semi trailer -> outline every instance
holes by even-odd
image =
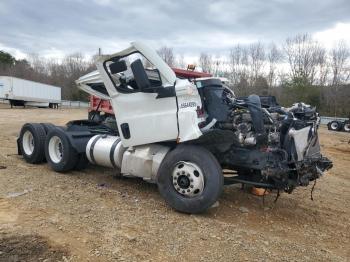
[[[88,93],[110,101],[114,112],[114,126],[107,121],[76,120],[68,122],[66,126],[57,126],[46,123],[27,123],[22,127],[17,143],[18,151],[28,163],[38,164],[46,160],[53,171],[62,172],[83,169],[89,163],[119,170],[120,174],[127,177],[139,177],[149,182],[157,184],[160,193],[168,204],[177,211],[188,213],[197,213],[204,212],[218,200],[225,184],[243,183],[263,188],[291,193],[297,186],[306,186],[321,177],[325,171],[332,167],[332,162],[321,154],[317,131],[320,123],[320,119],[316,109],[303,103],[296,103],[288,108],[281,107],[273,98],[257,96],[253,94],[243,98],[239,98],[217,78],[180,79],[155,51],[142,43],[133,42],[130,47],[117,53],[101,57],[96,64],[98,71],[81,77],[76,81],[77,85]]]
[[[49,85],[27,80],[14,77],[4,76],[0,76],[0,98],[9,101],[11,108],[14,106],[28,106],[45,107],[56,108],[61,102],[61,88],[56,86]]]

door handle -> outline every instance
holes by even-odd
[[[129,139],[131,137],[130,132],[129,126],[128,123],[124,123],[120,125],[123,136],[125,139]]]

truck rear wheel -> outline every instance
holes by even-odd
[[[346,121],[344,124],[343,129],[345,132],[350,132],[350,121]]]
[[[56,127],[56,126],[51,123],[40,123],[40,124],[44,129],[46,133],[47,134]]]
[[[46,159],[52,169],[57,172],[66,172],[72,169],[77,165],[79,158],[78,154],[71,144],[64,130],[59,128],[55,128],[49,132],[46,138],[45,145],[45,153]]]
[[[158,171],[157,183],[160,193],[169,205],[178,211],[186,213],[201,213],[205,211],[216,202],[222,192],[223,186],[223,179],[222,170],[218,162],[212,153],[201,147],[189,145],[180,145],[172,151],[168,153],[162,162]]]
[[[327,124],[329,130],[334,131],[339,131],[341,128],[341,123],[338,121],[335,120],[330,122]]]
[[[44,151],[45,142],[45,138],[46,134],[44,128],[40,124],[34,123],[26,123],[22,128],[20,132],[19,141],[18,145],[21,152],[26,162],[33,164],[37,164],[43,162],[45,158]]]

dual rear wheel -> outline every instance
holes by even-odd
[[[57,172],[66,172],[73,169],[78,170],[84,169],[87,165],[88,161],[84,153],[79,154],[71,144],[68,137],[63,128],[54,126],[54,125],[46,123],[27,123],[22,127],[18,142],[19,151],[27,162],[33,164],[38,164],[43,162],[46,160],[52,169]]]

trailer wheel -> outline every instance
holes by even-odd
[[[19,141],[19,149],[27,163],[36,164],[43,162],[45,158],[44,151],[45,142],[45,138],[46,134],[44,128],[40,124],[34,123],[26,123],[22,128],[20,132]]]
[[[169,205],[178,211],[186,213],[201,213],[205,211],[217,201],[223,189],[223,179],[222,170],[218,162],[211,152],[199,146],[185,145],[180,145],[166,155],[159,168],[158,173],[157,182],[160,193]]]
[[[350,122],[348,121],[347,120],[344,124],[343,129],[345,132],[350,132]]]
[[[330,122],[327,124],[329,130],[334,131],[339,131],[341,128],[341,123],[338,121],[335,120]]]
[[[71,144],[64,130],[60,128],[55,128],[49,132],[46,138],[45,145],[45,153],[46,159],[52,169],[57,172],[66,172],[73,169],[77,165],[78,161],[78,154]]]

